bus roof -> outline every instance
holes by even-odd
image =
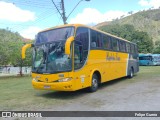
[[[83,27],[90,28],[91,29],[102,33],[113,37],[130,43],[137,45],[136,44],[125,39],[120,37],[118,37],[109,33],[96,29],[92,27],[87,26],[82,24],[64,24],[66,25],[62,25],[49,28],[46,29],[39,32],[43,32],[47,31],[58,28],[68,27],[72,26],[76,28],[79,27]]]
[[[150,53],[144,54],[146,53],[139,53],[139,56],[152,56],[152,54]]]
[[[154,56],[160,56],[160,54],[151,54]]]
[[[139,55],[146,55],[144,56],[149,55],[151,55],[160,56],[160,54],[156,54],[148,53],[139,53]]]

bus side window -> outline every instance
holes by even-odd
[[[118,38],[117,41],[117,51],[120,51],[119,42]]]
[[[135,48],[133,44],[131,44],[131,53],[134,53],[135,52]]]
[[[88,28],[82,27],[78,27],[80,28],[77,28],[75,40],[74,49],[75,55],[74,53],[75,57],[75,69],[78,69],[82,67],[87,59],[89,46],[89,34],[88,30],[89,32]]]
[[[111,48],[110,45],[111,47],[110,42],[109,36],[103,35],[103,48],[106,49],[110,49]]]
[[[102,46],[102,34],[97,32],[93,30],[91,30],[91,48],[101,48]]]
[[[130,43],[127,42],[126,45],[126,50],[129,54],[131,50],[130,46]]]
[[[111,43],[112,41],[112,50],[115,51],[119,51],[119,44],[117,39],[113,38],[112,37]]]
[[[74,55],[74,68],[77,69],[81,68],[81,67],[83,64],[83,56],[82,52],[83,54],[82,46],[79,45],[75,43],[75,47],[74,50],[75,48],[74,52],[75,50]]]
[[[143,57],[139,57],[139,60],[143,60]]]
[[[97,33],[97,40],[98,46],[96,47],[102,47],[102,34],[101,33]]]
[[[126,43],[123,41],[119,41],[120,49],[120,51],[125,52],[126,52]]]
[[[91,30],[91,48],[96,48],[98,46],[97,42],[96,38],[97,40],[97,36],[96,31]]]
[[[135,47],[135,53],[138,53],[138,49],[136,44]]]

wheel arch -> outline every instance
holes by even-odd
[[[93,74],[96,74],[98,78],[98,82],[101,83],[102,80],[100,71],[96,69],[91,72],[90,81],[92,81],[92,78]]]

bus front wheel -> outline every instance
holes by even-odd
[[[95,74],[93,74],[92,79],[91,87],[89,89],[90,92],[94,92],[97,91],[98,87],[98,76]]]

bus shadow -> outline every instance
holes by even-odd
[[[101,84],[100,83],[99,89],[102,89],[108,86],[112,86],[113,85],[127,80],[131,81],[133,78],[123,77],[121,78],[116,79],[109,81],[105,82]],[[136,77],[138,75],[136,74],[133,76]]]
[[[109,81],[105,82],[101,84],[100,83],[99,89],[102,89],[108,87],[106,86],[111,86],[115,84],[119,83],[128,79],[127,77],[122,77],[124,78],[120,78]]]
[[[52,91],[54,92],[50,91],[46,91],[45,93],[39,93],[37,96],[43,97],[51,99],[55,98],[53,99],[72,99],[84,96],[87,96],[90,92],[89,93],[87,89],[81,89],[83,90],[71,91],[66,91],[68,92],[64,91]],[[107,87],[108,85],[108,87],[118,83],[122,82],[126,80],[132,80],[126,77],[122,77],[124,78],[121,78],[113,80],[100,84],[99,88],[97,88],[101,90]],[[95,93],[90,93],[93,94]]]
[[[85,93],[87,93],[85,89],[81,89],[83,90],[71,91],[66,91],[68,92],[64,91],[56,91],[43,93],[38,95],[39,96],[51,99],[55,98],[53,99],[72,99],[86,95],[88,95]]]

